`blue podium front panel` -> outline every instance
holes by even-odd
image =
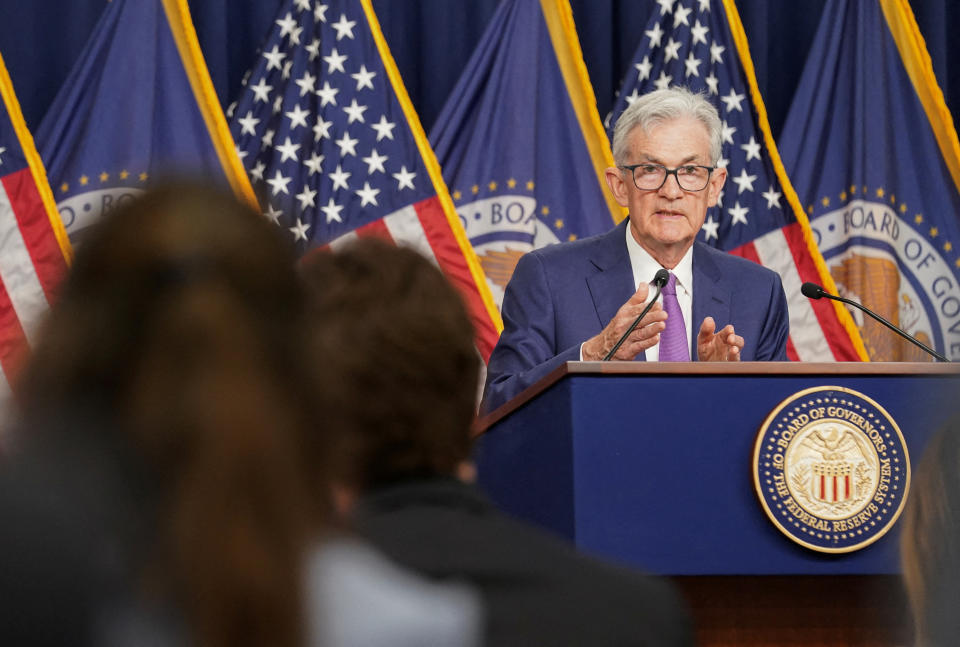
[[[477,455],[481,485],[501,508],[569,537],[584,551],[664,574],[861,574],[898,572],[898,526],[861,550],[840,554],[819,553],[793,542],[768,518],[755,493],[752,462],[756,436],[767,417],[780,403],[801,390],[833,385],[858,391],[883,407],[900,427],[913,462],[917,462],[930,435],[960,408],[960,376],[949,374],[851,374],[847,364],[846,374],[652,373],[618,374],[570,373],[494,425],[480,439]]]

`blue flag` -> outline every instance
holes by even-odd
[[[306,0],[282,0],[258,60],[245,78],[241,95],[230,109],[232,133],[247,170],[261,198],[265,215],[286,231],[302,253],[328,244],[334,247],[357,236],[375,235],[415,248],[438,265],[463,296],[476,329],[478,350],[486,361],[503,325],[451,201],[437,163],[387,47],[369,0],[327,0],[323,3]]]
[[[430,137],[470,241],[479,258],[497,304],[518,260],[526,251],[551,243],[571,240],[607,231],[625,215],[609,193],[602,175],[604,168],[613,165],[609,144],[602,129],[567,0],[503,0],[439,117]]]
[[[790,359],[808,361],[860,360],[866,357],[849,313],[826,300],[812,302],[800,294],[801,283],[808,281],[829,285],[830,277],[814,244],[808,223],[780,161],[756,81],[743,28],[733,0],[658,0],[659,6],[648,23],[608,121],[611,133],[617,118],[628,105],[647,92],[672,86],[683,86],[706,95],[717,108],[722,120],[722,153],[717,165],[727,169],[726,183],[717,206],[710,209],[698,237],[700,241],[764,265],[780,274],[789,301],[790,329],[787,351]]]
[[[829,0],[786,122],[781,144],[784,162],[810,218],[817,241],[841,294],[861,302],[952,359],[960,359],[960,190],[960,144],[907,0]],[[927,360],[925,353],[859,313],[853,312],[870,355],[873,360]]]
[[[169,175],[205,176],[232,188],[239,195],[254,203],[254,195],[238,158],[205,65],[189,17],[186,0],[113,0],[107,6],[82,54],[37,131],[36,139],[70,240],[77,240],[84,227],[95,222],[101,213],[143,189],[152,178]]]

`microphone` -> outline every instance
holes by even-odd
[[[613,347],[601,361],[609,361],[627,338],[635,329],[639,324],[642,319],[649,311],[657,301],[661,293],[662,288],[666,285],[669,280],[669,272],[665,269],[661,268],[656,273],[652,282],[656,288],[656,293],[639,315],[635,319]]]
[[[823,297],[854,306],[899,335],[917,346],[940,361],[945,362],[949,362],[948,358],[932,349],[890,322],[881,316],[873,312],[861,304],[846,298],[829,294],[820,286],[811,282],[805,282],[801,287],[801,293],[805,296],[811,299],[819,299]]]

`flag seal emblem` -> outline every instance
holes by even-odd
[[[960,320],[960,288],[953,279],[950,264],[937,243],[937,227],[930,227],[922,213],[907,217],[907,209],[895,207],[896,196],[890,196],[890,204],[872,196],[865,199],[853,199],[838,208],[819,215],[811,223],[815,238],[841,294],[863,303],[903,328],[926,344],[946,353],[953,350]],[[907,341],[891,335],[885,329],[858,313],[853,313],[871,358],[885,361],[930,361],[930,357]],[[946,243],[946,249],[952,249],[952,244]]]
[[[752,463],[755,489],[764,511],[777,528],[796,543],[818,552],[843,553],[859,550],[880,539],[893,525],[901,513],[909,487],[910,469],[908,450],[897,423],[878,403],[862,393],[840,386],[822,386],[799,391],[783,401],[768,415],[757,436]]]

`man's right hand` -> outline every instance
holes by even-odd
[[[585,342],[582,347],[582,356],[584,361],[598,361],[603,359],[642,311],[649,292],[649,284],[642,283],[634,294],[618,311],[601,333]],[[631,360],[639,353],[659,343],[659,333],[664,330],[667,314],[657,302],[623,343],[611,359],[622,360]]]

